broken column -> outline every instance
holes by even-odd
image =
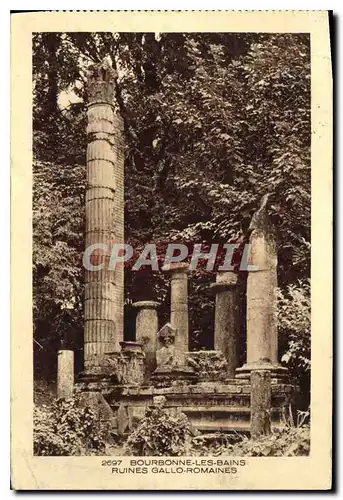
[[[122,320],[123,310],[123,273],[109,269],[111,246],[118,238],[122,239],[122,227],[116,228],[114,224],[122,224],[123,210],[122,194],[123,182],[122,126],[120,116],[116,114],[114,106],[115,84],[115,72],[105,59],[101,64],[91,66],[88,76],[88,101],[87,116],[88,120],[87,133],[88,140],[87,155],[86,220],[86,249],[93,245],[103,244],[104,248],[95,248],[91,254],[91,264],[103,269],[86,269],[85,282],[85,312],[84,357],[86,371],[101,366],[104,353],[119,351],[119,344],[123,336]],[[118,192],[121,198],[116,199]]]
[[[59,350],[58,353],[57,380],[57,398],[63,398],[68,399],[73,397],[74,383],[74,354],[72,350]]]
[[[133,304],[133,307],[137,308],[136,327],[136,341],[142,343],[145,356],[145,376],[146,380],[150,378],[150,376],[156,368],[156,354],[157,342],[158,322],[157,309],[160,303],[153,301],[141,301]]]
[[[189,265],[186,263],[181,262],[177,263],[173,263],[162,270],[171,274],[171,306],[170,323],[172,328],[176,330],[175,343],[175,347],[176,365],[185,366],[185,355],[188,351],[189,339],[188,301],[188,277]]]
[[[237,343],[238,329],[238,320],[237,281],[237,273],[230,271],[217,273],[216,282],[211,285],[216,294],[215,307],[214,347],[216,351],[221,351],[227,361],[227,372],[230,377],[234,377],[235,371],[238,365],[238,347]]]
[[[278,347],[276,310],[277,300],[276,296],[277,284],[277,254],[276,243],[266,208],[268,197],[265,196],[258,211],[254,215],[249,227],[250,237],[250,253],[247,283],[247,363],[237,370],[238,376],[253,369],[267,364],[266,368],[282,372],[287,371],[278,364]]]

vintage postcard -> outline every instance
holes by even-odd
[[[12,14],[11,30],[12,190],[12,449],[11,474],[13,490],[322,490],[332,488],[332,73],[328,11],[137,11],[100,12],[32,12]]]

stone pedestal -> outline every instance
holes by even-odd
[[[107,398],[115,414],[119,409],[123,417],[123,423],[128,426],[130,415],[130,408],[137,417],[143,414],[146,407],[153,405],[157,398],[164,398],[166,409],[173,411],[180,410],[188,416],[193,426],[201,432],[211,433],[224,432],[249,434],[251,427],[251,386],[248,380],[238,383],[232,380],[227,383],[217,381],[216,383],[208,382],[185,384],[180,380],[172,385],[163,384],[161,379],[161,386],[125,387],[119,395],[114,391],[109,391]],[[293,387],[289,385],[279,385],[271,384],[271,406],[270,415],[272,428],[282,429],[285,425],[285,414],[291,402]],[[173,373],[171,367],[170,376],[173,381]]]
[[[172,328],[176,330],[175,339],[175,353],[176,365],[185,366],[185,354],[188,350],[189,338],[188,302],[188,275],[189,267],[187,263],[173,263],[161,269],[165,272],[171,273],[171,306],[170,323]]]
[[[119,351],[119,343],[123,336],[123,268],[109,269],[109,264],[112,244],[123,237],[123,159],[122,118],[116,114],[114,107],[115,87],[115,72],[105,60],[102,64],[91,66],[88,75],[88,103],[87,116],[88,120],[87,133],[88,140],[87,153],[86,225],[86,251],[94,244],[90,262],[93,267],[86,264],[85,281],[85,314],[84,353],[85,371],[98,371],[106,352]],[[103,248],[96,248],[100,243]]]
[[[238,346],[237,342],[238,330],[238,315],[237,284],[237,274],[233,272],[230,271],[226,272],[217,273],[216,282],[210,286],[216,294],[215,307],[214,349],[222,352],[227,361],[227,372],[230,377],[234,377],[236,368],[238,367]]]
[[[179,351],[176,350],[175,343],[177,332],[176,328],[172,328],[170,323],[165,324],[157,334],[158,340],[158,347],[156,354],[157,367],[152,376],[151,381],[154,386],[161,387],[168,387],[188,384],[194,382],[196,378],[194,373],[194,369],[190,367],[186,358],[186,352],[184,352],[184,364],[180,364],[178,358],[177,358]]]
[[[63,398],[68,399],[73,397],[74,383],[74,354],[72,350],[59,350],[58,353],[57,381],[57,398]]]
[[[133,307],[137,308],[136,327],[136,341],[142,343],[142,347],[145,355],[145,381],[149,380],[150,376],[156,368],[156,356],[157,340],[158,324],[157,309],[160,303],[153,301],[141,301],[133,304]]]

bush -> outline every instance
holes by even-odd
[[[280,431],[276,430],[271,434],[267,436],[262,436],[258,439],[254,441],[246,437],[244,437],[242,441],[233,446],[230,451],[230,455],[241,456],[264,457],[276,457],[305,456],[309,455],[310,449],[310,427],[306,425],[302,427],[289,427]]]
[[[56,381],[49,381],[42,378],[34,380],[33,388],[34,390],[34,401],[35,405],[40,406],[44,405],[48,406],[52,404],[56,399]]]
[[[296,373],[300,372],[306,372],[310,370],[311,360],[311,295],[310,280],[303,280],[295,284],[289,285],[286,292],[278,291],[278,326],[280,333],[287,341],[287,349],[281,360],[287,364],[289,368]]]
[[[234,444],[242,441],[242,436],[236,432],[232,433],[225,433],[218,432],[211,434],[203,434],[193,437],[191,441],[191,449],[189,454],[192,456],[218,456],[230,454],[230,450]]]
[[[127,440],[125,448],[129,454],[140,456],[178,456],[187,454],[190,443],[190,439],[193,433],[191,425],[187,417],[183,413],[177,412],[174,417],[164,409],[160,407],[154,407],[152,408],[147,408],[145,415],[138,426],[130,435]]]
[[[65,456],[99,454],[105,450],[104,433],[100,423],[91,408],[87,406],[81,406],[78,398],[68,399],[69,400],[61,399],[55,401],[50,405],[44,405],[34,408],[34,454],[48,456]]]

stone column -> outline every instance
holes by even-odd
[[[59,350],[58,353],[57,381],[57,398],[63,398],[68,399],[73,396],[74,382],[74,354],[72,350]]]
[[[257,439],[262,435],[268,435],[271,431],[271,375],[269,370],[251,370],[251,377],[251,436],[253,440]]]
[[[143,350],[145,354],[145,378],[149,379],[151,375],[156,368],[156,356],[157,342],[158,322],[157,309],[160,303],[153,301],[141,301],[133,304],[133,307],[137,308],[136,327],[136,341],[143,343]]]
[[[122,220],[123,205],[121,193],[119,202],[115,195],[123,188],[116,186],[116,181],[122,184],[122,133],[121,118],[115,115],[114,102],[115,86],[114,88],[115,72],[105,60],[102,64],[91,66],[88,76],[88,103],[87,116],[88,120],[87,133],[88,138],[87,155],[86,225],[86,250],[91,244],[105,244],[108,250],[98,249],[92,252],[91,261],[93,265],[103,264],[103,270],[85,270],[85,312],[84,357],[86,371],[92,368],[101,366],[103,355],[108,352],[118,351],[123,334],[122,329],[123,302],[122,297],[122,274],[108,268],[111,246],[118,238],[122,240],[122,227],[115,229],[115,223]],[[115,214],[121,211],[117,219]]]
[[[255,269],[248,272],[247,287],[247,363],[253,363],[263,360],[277,364],[278,358],[277,344],[276,303],[277,273],[277,253],[275,240],[269,222],[266,209],[266,201],[254,216],[250,225],[250,260]]]
[[[176,365],[183,366],[185,365],[185,353],[188,352],[189,338],[188,302],[188,278],[189,264],[181,262],[179,263],[173,263],[161,270],[171,273],[171,310],[170,323],[172,328],[176,330],[175,343],[175,351]]]
[[[237,370],[238,373],[251,370],[255,367],[262,369],[264,365],[274,365],[264,367],[268,369],[276,369],[284,372],[288,371],[278,364],[278,345],[276,315],[277,263],[277,256],[276,243],[266,209],[268,197],[264,196],[260,209],[254,214],[249,228],[250,236],[250,253],[247,283],[247,364]]]
[[[217,273],[216,282],[211,285],[216,294],[215,309],[214,344],[214,349],[222,352],[227,361],[228,367],[227,371],[229,376],[234,377],[235,371],[238,366],[238,347],[237,343],[238,329],[238,316],[237,285],[237,274],[231,271]]]
[[[113,226],[115,242],[120,244],[124,243],[124,159],[124,127],[123,120],[119,113],[114,114],[114,139],[115,167],[114,171],[115,177],[114,219],[113,220]],[[116,327],[115,350],[118,350],[119,344],[123,339],[124,331],[124,264],[118,264],[115,269],[114,273],[115,287],[115,303]]]

